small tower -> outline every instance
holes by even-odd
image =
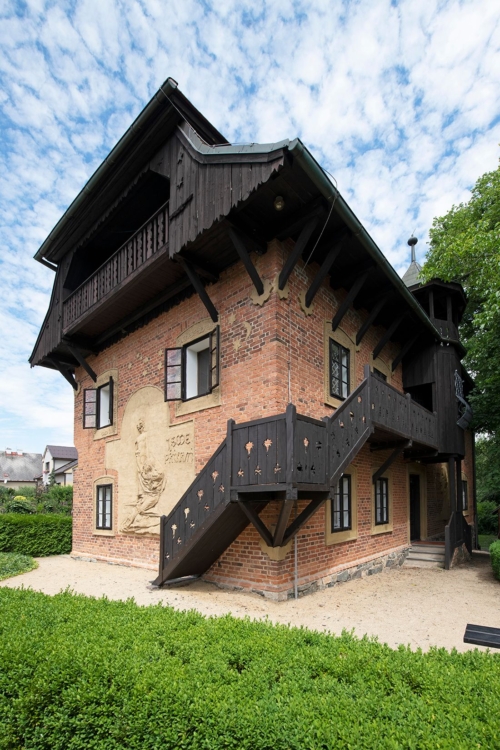
[[[402,278],[403,281],[407,287],[411,289],[420,283],[421,267],[416,260],[415,247],[419,240],[413,236],[407,242],[411,249],[411,261],[410,265]]]

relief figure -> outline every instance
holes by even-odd
[[[138,435],[135,441],[135,451],[137,482],[137,500],[131,504],[132,509],[120,529],[123,532],[148,533],[159,533],[159,521],[160,517],[156,510],[160,497],[165,485],[165,474],[157,469],[148,450],[148,440],[144,420],[140,418],[137,424]]]

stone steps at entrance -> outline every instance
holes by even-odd
[[[444,543],[413,543],[403,566],[406,567],[439,568],[444,568],[445,562],[445,552]]]

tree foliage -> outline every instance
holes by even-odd
[[[465,365],[474,377],[476,385],[470,399],[474,409],[474,427],[493,436],[500,435],[500,167],[480,177],[473,188],[470,200],[452,208],[446,215],[435,219],[430,234],[430,247],[423,269],[423,275],[426,280],[437,277],[445,281],[459,281],[463,286],[469,300],[461,326],[461,336],[466,349]]]

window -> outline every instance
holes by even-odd
[[[219,327],[217,326],[211,333],[183,346],[165,350],[165,401],[180,400],[185,401],[208,394],[219,384]]]
[[[331,529],[332,533],[350,530],[352,528],[351,507],[351,475],[343,475],[338,482],[334,496],[331,501]]]
[[[110,426],[113,422],[113,379],[111,376],[107,382],[97,388],[84,390],[84,423],[83,425],[85,429],[96,428],[98,429]]]
[[[375,525],[389,524],[389,503],[388,480],[387,478],[381,478],[376,481],[375,488]]]
[[[338,398],[344,399],[350,394],[350,351],[346,348],[334,340],[330,338],[329,342],[329,370],[330,396]]]
[[[112,485],[108,484],[109,485],[97,485],[97,492],[96,517],[96,529],[112,530]]]
[[[463,480],[462,481],[462,510],[467,512],[468,508],[468,485],[467,481]]]
[[[387,375],[380,370],[375,367],[373,369],[373,375],[384,381],[387,381]]]

